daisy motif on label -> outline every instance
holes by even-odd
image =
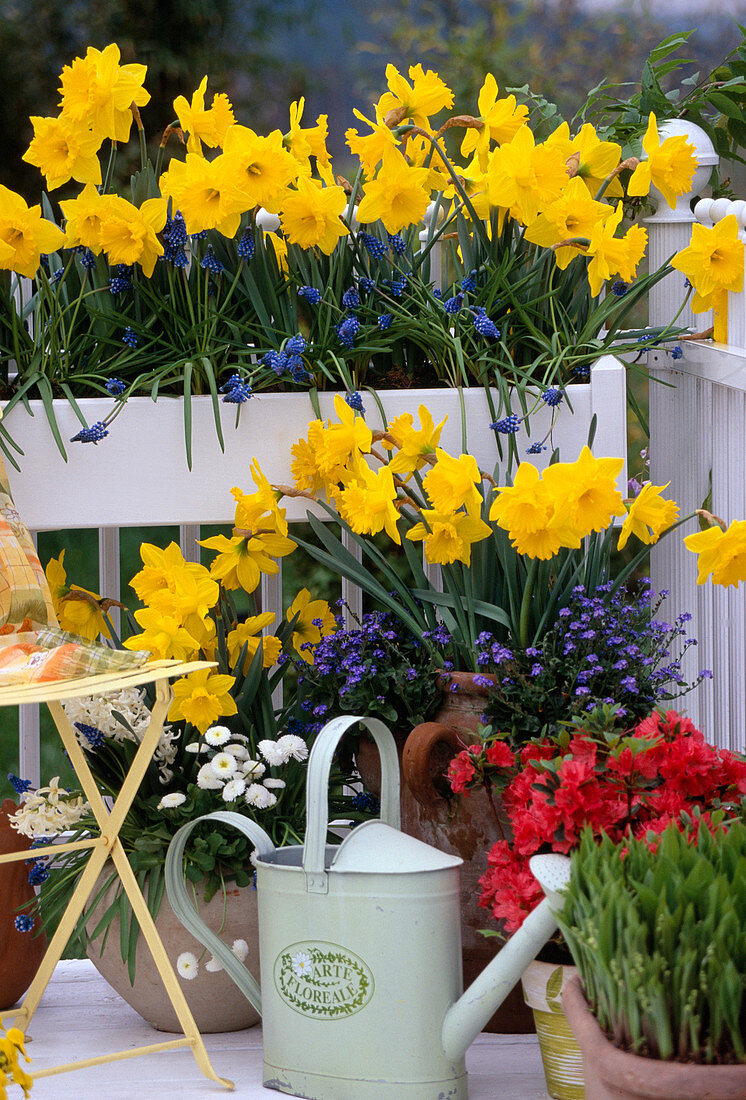
[[[366,1006],[374,994],[374,979],[371,970],[360,957],[339,945],[321,941],[306,941],[290,945],[276,957],[274,969],[274,985],[285,1004],[296,1012],[321,1020],[329,1020],[352,1015]]]

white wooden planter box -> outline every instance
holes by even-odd
[[[315,415],[307,393],[258,395],[242,406],[239,424],[235,428],[236,406],[220,404],[225,450],[219,448],[210,396],[192,398],[192,471],[188,469],[185,451],[183,401],[175,398],[132,398],[111,426],[110,435],[99,444],[65,443],[69,461],[63,460],[53,438],[41,403],[32,402],[33,418],[19,404],[3,422],[25,453],[18,459],[22,470],[7,469],[17,508],[32,530],[230,522],[234,509],[231,487],[253,490],[249,464],[255,457],[270,482],[292,484],[290,447],[304,434]],[[573,411],[563,402],[546,452],[529,460],[543,468],[555,446],[564,460],[574,460],[587,439],[592,415],[598,417],[594,449],[596,456],[626,456],[626,389],[624,365],[609,355],[593,366],[590,383],[569,386],[567,392]],[[462,451],[461,411],[458,392],[446,389],[378,391],[388,419],[407,411],[416,415],[420,404],[427,405],[436,423],[448,415],[440,444],[452,454]],[[466,413],[467,448],[482,468],[491,473],[498,457],[488,404],[482,388],[463,390]],[[551,411],[543,405],[531,418],[531,439],[522,427],[516,438],[522,459],[530,443],[541,440],[551,425]],[[57,401],[54,408],[64,441],[80,431],[80,424],[66,401]],[[112,409],[111,401],[91,399],[78,402],[90,425]],[[376,429],[383,426],[376,403],[371,394],[363,394],[367,423]],[[304,520],[308,503],[300,498],[285,501],[289,520]],[[322,416],[333,416],[333,393],[321,393]],[[626,462],[620,478],[620,488],[626,488]]]

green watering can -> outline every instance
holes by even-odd
[[[309,758],[307,778],[307,828],[305,845],[276,848],[261,826],[231,811],[211,813],[182,827],[171,842],[164,870],[169,903],[186,928],[216,957],[263,1018],[264,1087],[315,1100],[467,1100],[465,1051],[557,927],[553,908],[561,908],[560,892],[569,880],[570,860],[557,854],[533,857],[530,866],[547,896],[464,994],[462,990],[460,927],[459,860],[400,832],[398,757],[392,734],[378,719],[346,716],[331,720],[317,736]],[[220,820],[244,833],[256,844],[261,990],[257,980],[200,918],[187,890],[181,864],[188,836],[200,820]],[[328,784],[332,758],[345,731],[358,722],[370,732],[379,748],[382,776],[381,819],[355,826],[340,845],[328,845]]]

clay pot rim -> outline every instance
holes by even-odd
[[[437,685],[442,692],[449,693],[452,684],[456,684],[459,692],[466,694],[487,697],[490,693],[491,688],[483,684],[476,684],[473,679],[477,676],[489,678],[493,686],[497,682],[496,677],[481,673],[453,671],[455,672],[437,674]]]
[[[619,1049],[604,1034],[590,1009],[583,993],[579,977],[574,977],[562,992],[563,1009],[584,1055],[589,1054],[601,1068],[603,1083],[619,1082],[632,1072],[646,1082],[646,1096],[652,1098],[705,1096],[716,1080],[718,1090],[717,1096],[723,1100],[743,1098],[746,1081],[746,1064],[734,1065],[709,1065],[664,1061],[642,1056]],[[655,1073],[656,1081],[650,1079],[652,1069]]]

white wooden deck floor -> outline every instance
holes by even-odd
[[[261,1029],[257,1027],[240,1032],[205,1036],[205,1043],[216,1072],[232,1079],[237,1087],[232,1094],[203,1077],[188,1049],[134,1058],[35,1080],[31,1100],[145,1100],[185,1100],[220,1096],[237,1100],[271,1100],[282,1094],[262,1087]],[[32,1059],[30,1072],[107,1052],[162,1041],[168,1037],[152,1029],[102,980],[89,961],[61,961],[29,1027],[27,1052]],[[536,1036],[500,1036],[483,1034],[475,1041],[467,1055],[470,1100],[547,1100]]]

